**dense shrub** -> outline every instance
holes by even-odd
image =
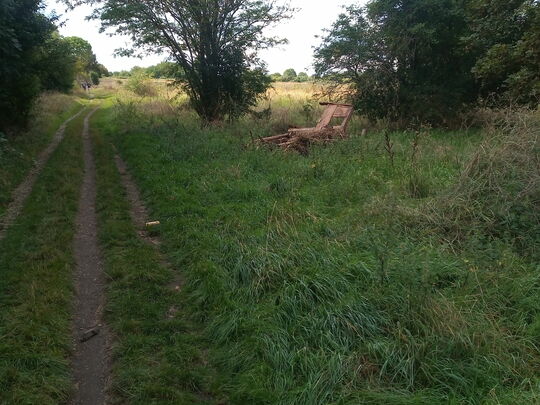
[[[135,94],[142,97],[153,97],[157,95],[157,90],[155,86],[150,77],[145,72],[141,71],[130,76],[126,84],[126,88]]]
[[[0,131],[5,130],[11,126],[24,123],[32,105],[33,100],[37,97],[41,89],[40,70],[40,52],[55,28],[53,22],[41,13],[41,0],[6,0],[0,3],[0,61],[0,75],[2,82],[0,89]]]

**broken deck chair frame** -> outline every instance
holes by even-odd
[[[347,104],[325,103],[320,103],[320,105],[326,106],[321,118],[316,127],[312,128],[292,128],[285,134],[278,135],[262,138],[261,141],[267,143],[272,143],[287,147],[297,143],[300,138],[305,140],[314,139],[319,139],[330,140],[336,138],[345,138],[348,125],[354,110],[352,105]],[[343,118],[342,124],[336,126],[332,126],[332,120],[335,118]]]

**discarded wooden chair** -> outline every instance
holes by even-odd
[[[285,134],[283,134],[261,138],[261,142],[275,144],[286,149],[296,149],[304,153],[309,143],[324,142],[329,142],[339,138],[345,138],[347,135],[347,128],[354,111],[353,106],[348,104],[324,103],[320,103],[320,105],[326,106],[321,118],[316,126],[312,128],[292,128]],[[336,118],[342,120],[341,124],[337,125],[332,125],[332,120]]]

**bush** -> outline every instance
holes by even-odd
[[[128,79],[126,84],[126,88],[131,91],[135,94],[142,97],[153,97],[157,96],[157,90],[150,77],[146,73],[142,72],[136,72]]]
[[[100,77],[99,73],[93,71],[91,72],[90,73],[90,78],[93,85],[99,85],[100,81]]]

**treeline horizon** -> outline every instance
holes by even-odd
[[[445,127],[452,126],[473,109],[483,105],[502,107],[518,105],[536,109],[540,98],[540,4],[538,0],[371,0],[365,6],[348,6],[325,34],[314,52],[315,79],[330,83],[331,99],[351,102],[359,112],[371,120],[385,120],[402,127],[423,124]],[[282,73],[270,74],[254,50],[270,47],[286,42],[286,38],[266,37],[264,28],[292,17],[293,9],[264,0],[255,4],[239,1],[237,8],[221,10],[202,0],[194,0],[190,6],[176,1],[173,6],[185,17],[171,23],[166,12],[152,3],[126,2],[125,7],[112,0],[101,0],[91,18],[100,19],[103,29],[110,28],[121,34],[129,33],[136,39],[130,47],[118,50],[117,54],[126,56],[150,53],[167,53],[173,62],[164,62],[148,68],[138,68],[113,74],[118,76],[136,73],[152,77],[173,79],[188,95],[195,111],[205,121],[233,120],[251,111],[274,81],[299,82],[314,80],[306,73],[288,69]],[[100,76],[109,74],[97,61],[87,41],[64,38],[57,33],[56,18],[44,15],[43,0],[7,0],[1,5],[0,22],[4,28],[0,34],[0,73],[5,83],[0,89],[0,130],[24,122],[37,95],[44,90],[70,91],[76,78],[80,85],[96,83]],[[223,32],[222,36],[201,35],[214,30],[217,25]],[[77,3],[95,4],[94,0],[85,0]]]
[[[128,70],[112,71],[109,76],[121,78],[127,78],[136,75],[142,74],[146,75],[150,78],[159,79],[177,79],[182,77],[183,73],[174,62],[166,61],[146,67],[135,66]],[[309,75],[304,71],[298,73],[292,68],[288,68],[282,73],[277,72],[271,74],[267,72],[267,76],[274,82],[295,82],[299,83],[313,81],[314,77]]]

